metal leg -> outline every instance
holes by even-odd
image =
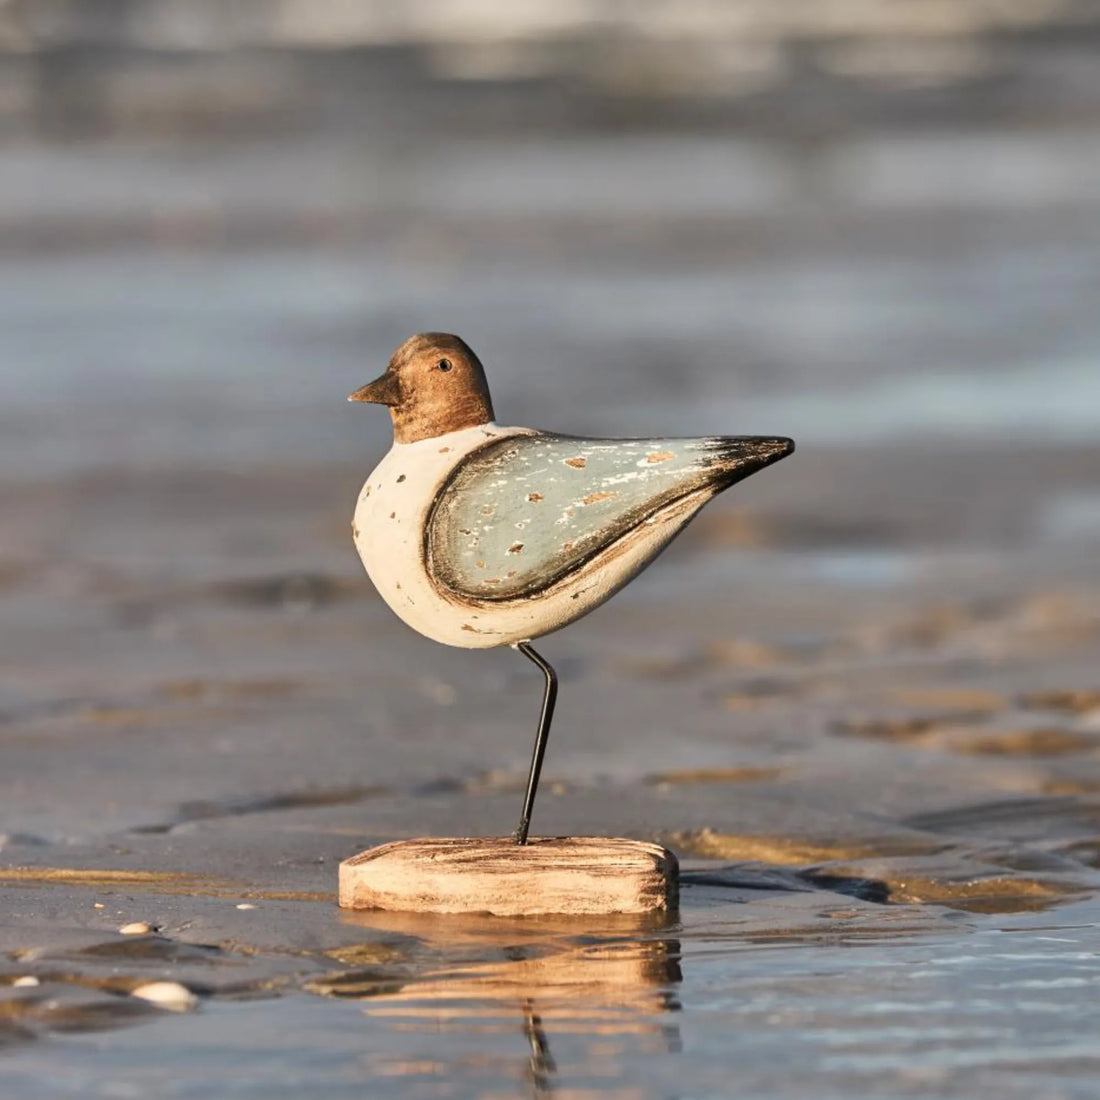
[[[520,823],[514,834],[517,845],[527,844],[530,821],[557,695],[557,677],[552,667],[525,641],[512,646],[538,666],[545,676],[545,690]]]

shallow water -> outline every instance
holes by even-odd
[[[962,935],[930,927],[922,934],[839,910],[813,931],[777,927],[782,906],[749,895],[702,903],[692,896],[709,888],[688,886],[681,920],[649,930],[482,920],[435,923],[361,917],[364,930],[406,937],[365,968],[308,980],[304,991],[207,998],[195,1015],[146,1020],[141,1027],[109,1032],[126,1021],[88,1021],[86,1034],[72,1015],[49,1044],[19,1039],[5,1023],[4,1081],[18,1095],[172,1096],[335,1095],[426,1096],[505,1095],[714,1096],[735,1095],[914,1096],[1091,1096],[1100,1068],[1096,998],[1098,946],[1096,902],[1088,901],[1040,915],[997,918]],[[49,1031],[48,1016],[26,1012],[29,1028]]]

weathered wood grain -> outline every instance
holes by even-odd
[[[424,838],[394,842],[370,849],[342,862],[339,869],[339,903],[343,908],[449,913],[489,913],[497,915],[649,913],[676,909],[678,902],[678,864],[674,854],[658,845],[621,838],[565,837],[532,839],[527,845],[516,845],[511,838]]]

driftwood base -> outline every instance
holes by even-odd
[[[442,913],[488,913],[501,916],[523,916],[541,914],[639,914],[677,909],[678,899],[678,864],[674,854],[658,845],[620,838],[567,837],[532,839],[522,847],[509,838],[425,838],[389,843],[363,852],[339,864],[339,903],[342,908]]]

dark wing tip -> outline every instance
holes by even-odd
[[[713,457],[714,465],[722,470],[726,484],[730,485],[790,455],[795,449],[795,441],[789,437],[747,436],[743,437],[716,437],[707,441],[706,445]]]

